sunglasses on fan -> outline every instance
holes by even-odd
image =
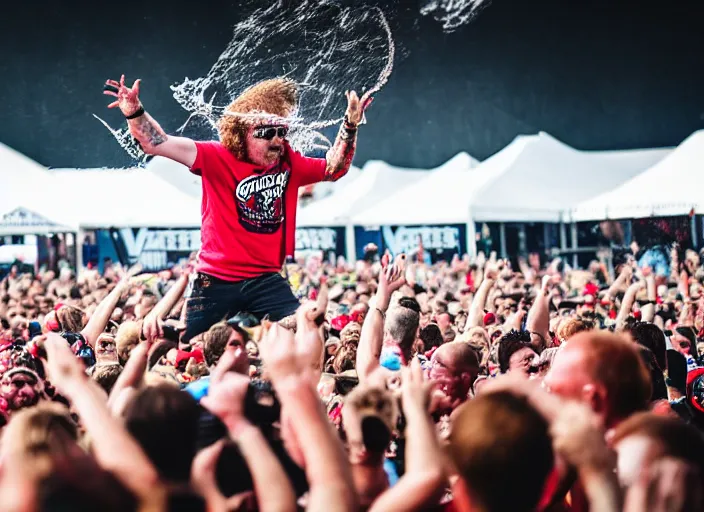
[[[254,129],[253,136],[260,139],[271,140],[277,136],[282,139],[285,138],[289,131],[288,127],[284,126],[265,126]]]

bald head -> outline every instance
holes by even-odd
[[[551,368],[544,382],[551,392],[567,398],[587,403],[599,416],[608,429],[633,413],[647,408],[651,393],[651,385],[649,375],[638,352],[637,346],[625,337],[604,331],[589,331],[576,334],[556,355]]]
[[[467,343],[457,341],[444,344],[440,346],[437,350],[446,362],[450,366],[454,369],[456,373],[468,372],[476,377],[479,367],[479,362],[477,354],[475,350],[470,347]]]
[[[451,342],[440,346],[432,355],[432,364],[428,376],[429,380],[434,381],[445,394],[460,403],[467,399],[468,393],[479,372],[479,361],[476,352],[467,344],[463,342]]]

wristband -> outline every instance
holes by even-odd
[[[141,116],[145,114],[145,109],[141,106],[140,105],[139,109],[132,114],[124,117],[128,120],[134,119]]]
[[[378,311],[381,315],[383,320],[385,321],[386,315],[385,317],[385,312],[380,309],[379,307],[375,307],[376,311]]]
[[[356,132],[358,127],[358,125],[350,122],[347,114],[345,114],[343,124],[344,129],[349,132]]]

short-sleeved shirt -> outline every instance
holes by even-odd
[[[197,270],[227,281],[239,281],[256,277],[266,273],[280,271],[286,257],[293,255],[295,247],[295,222],[299,187],[323,181],[326,163],[325,159],[306,157],[296,152],[287,144],[279,162],[267,168],[240,161],[227,148],[217,141],[196,142],[197,157],[190,171],[202,178],[203,193],[201,210],[202,218],[200,263]]]

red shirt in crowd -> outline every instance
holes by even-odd
[[[200,260],[198,271],[229,281],[238,281],[256,277],[268,272],[279,272],[287,255],[293,255],[295,247],[295,223],[299,187],[323,181],[325,175],[326,159],[306,157],[296,152],[286,142],[283,156],[278,163],[266,168],[237,160],[227,148],[217,141],[197,142],[197,157],[190,171],[202,178],[203,197],[201,209],[202,219]]]

